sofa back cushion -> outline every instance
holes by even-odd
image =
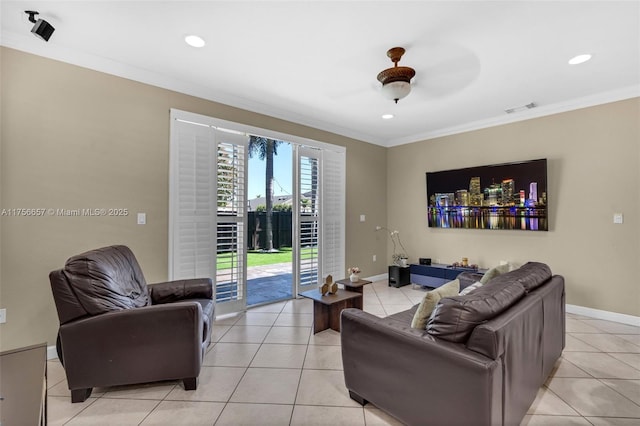
[[[519,301],[526,293],[525,288],[518,282],[499,280],[500,276],[467,295],[440,299],[433,312],[427,324],[427,332],[432,335],[441,339],[457,343],[464,343],[476,326],[500,314]]]
[[[552,278],[552,274],[548,265],[538,262],[529,262],[518,269],[503,275],[513,281],[521,284],[526,289],[527,293],[537,288]]]
[[[127,246],[111,246],[90,251],[74,256],[67,260],[63,271],[68,283],[83,309],[91,315],[96,315],[111,311],[140,307],[149,305],[149,296],[146,282],[135,256]]]

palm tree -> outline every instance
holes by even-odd
[[[265,228],[266,234],[266,251],[274,251],[273,242],[272,220],[273,204],[272,206],[273,197],[273,158],[277,153],[277,147],[282,141],[251,135],[249,141],[249,148],[248,146],[249,157],[253,158],[256,154],[260,160],[266,160],[265,176],[266,220]]]

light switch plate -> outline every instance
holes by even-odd
[[[613,223],[616,224],[623,224],[623,214],[621,213],[614,213],[613,218]]]
[[[360,222],[365,222],[366,217],[364,216],[366,215],[362,214],[360,216]]]
[[[4,308],[2,309],[0,309],[0,324],[5,323],[6,323],[6,309]]]
[[[146,224],[146,213],[138,213],[137,216],[137,224],[142,225]]]

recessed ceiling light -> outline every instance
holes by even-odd
[[[394,118],[394,115],[392,114],[383,114],[381,118],[386,120]]]
[[[205,41],[200,37],[196,35],[189,35],[185,37],[185,42],[189,45],[197,48],[202,47],[205,45]]]
[[[583,54],[573,57],[567,62],[571,65],[575,65],[580,64],[586,62],[590,60],[592,56],[591,54]]]

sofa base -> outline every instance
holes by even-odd
[[[350,398],[358,403],[363,406],[364,406],[369,402],[356,393],[350,390],[349,389],[349,394]]]
[[[198,381],[198,377],[194,377],[192,378],[187,378],[183,379],[183,383],[185,390],[196,390],[197,388]]]
[[[72,403],[79,403],[83,402],[91,395],[93,388],[83,388],[81,389],[72,389],[71,392],[71,397]]]

